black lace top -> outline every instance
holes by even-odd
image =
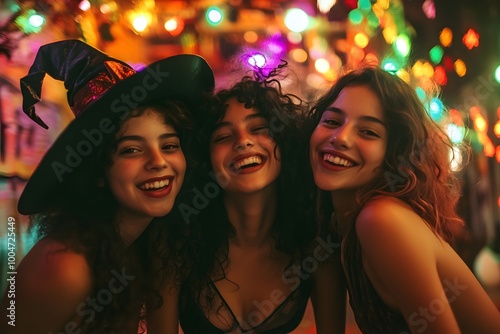
[[[220,307],[228,312],[219,312],[219,319],[226,324],[225,328],[218,328],[209,321],[200,306],[196,304],[193,298],[187,291],[187,289],[181,289],[181,295],[179,311],[180,322],[182,329],[185,334],[220,334],[224,333],[271,334],[275,334],[288,333],[294,330],[299,324],[303,317],[311,291],[312,286],[311,279],[301,281],[300,285],[294,290],[276,307],[272,313],[266,312],[267,308],[263,305],[259,308],[249,314],[248,319],[240,319],[236,317],[213,282],[211,285],[215,298],[214,303],[215,307]]]

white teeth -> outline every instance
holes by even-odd
[[[250,156],[252,157],[245,158],[241,160],[240,160],[233,165],[233,170],[238,170],[247,165],[254,164],[261,164],[262,162],[262,158],[258,156]]]
[[[339,165],[346,167],[350,167],[353,166],[353,163],[345,159],[341,158],[337,156],[334,157],[334,156],[330,154],[326,154],[324,155],[323,156],[323,160],[334,164]]]
[[[167,180],[156,181],[144,184],[139,186],[140,189],[144,190],[155,189],[159,189],[163,187],[168,186],[170,183],[170,179],[165,179]]]

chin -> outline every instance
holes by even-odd
[[[173,207],[173,203],[169,203],[164,205],[163,206],[150,211],[149,214],[150,216],[155,217],[162,217],[167,215],[172,211]]]
[[[320,190],[327,191],[332,191],[336,189],[336,188],[332,183],[330,180],[326,180],[322,177],[314,177],[314,181],[316,185]]]

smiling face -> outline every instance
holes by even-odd
[[[384,161],[387,143],[387,134],[382,107],[378,98],[367,86],[346,86],[341,92],[336,100],[325,110],[310,139],[310,160],[315,182],[320,189],[334,192],[343,191],[349,193],[358,189],[377,177],[381,177],[380,168]]]
[[[162,217],[170,212],[183,181],[186,168],[186,161],[181,147],[179,138],[175,130],[172,126],[165,124],[164,118],[157,112],[148,109],[142,115],[128,119],[123,124],[121,129],[116,136],[117,148],[111,157],[112,165],[106,170],[106,180],[112,192],[118,203],[118,216],[149,221],[154,217]]]
[[[231,192],[249,193],[264,189],[275,182],[280,172],[279,149],[275,150],[276,144],[269,132],[269,121],[254,108],[246,109],[243,103],[239,103],[236,98],[230,98],[227,103],[227,109],[223,118],[212,133],[210,140],[210,157],[213,171],[223,179],[228,181],[224,185],[224,191]]]

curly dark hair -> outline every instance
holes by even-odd
[[[357,207],[359,211],[372,197],[378,195],[394,196],[405,201],[426,221],[435,233],[449,242],[459,227],[463,225],[462,219],[457,215],[455,208],[460,196],[460,183],[458,178],[453,172],[450,165],[449,152],[454,148],[448,137],[431,118],[415,91],[411,86],[398,77],[378,67],[368,66],[348,72],[337,81],[329,91],[322,96],[309,112],[307,129],[310,136],[321,118],[324,111],[334,102],[345,87],[352,86],[367,86],[378,96],[385,115],[388,137],[388,143],[381,176],[357,191]],[[331,200],[326,192],[320,190],[318,215],[325,221],[333,211]]]
[[[286,64],[282,64],[267,75],[257,70],[251,75],[247,75],[230,88],[218,91],[210,101],[195,125],[196,133],[196,164],[193,180],[194,184],[191,200],[185,205],[194,203],[195,189],[203,189],[209,186],[218,188],[205,207],[191,211],[185,215],[185,221],[191,225],[192,236],[190,240],[194,250],[191,274],[185,285],[197,302],[201,305],[209,305],[213,297],[207,287],[212,276],[223,279],[228,260],[229,240],[236,232],[229,220],[223,202],[223,190],[216,182],[217,178],[212,169],[210,159],[210,138],[217,124],[224,118],[228,100],[235,98],[247,108],[254,108],[269,121],[271,135],[276,142],[275,151],[279,148],[281,171],[277,179],[277,203],[276,218],[271,231],[278,249],[292,256],[292,261],[303,254],[316,234],[316,228],[313,222],[312,202],[309,188],[313,184],[311,179],[306,178],[307,158],[306,154],[307,140],[301,128],[307,108],[306,103],[296,95],[284,93],[280,81]]]
[[[120,236],[118,227],[114,222],[117,203],[109,188],[100,186],[98,180],[103,180],[105,169],[112,163],[111,154],[116,148],[115,136],[120,127],[115,127],[116,131],[104,139],[95,158],[83,161],[81,167],[69,176],[55,196],[50,208],[44,212],[31,216],[30,230],[34,228],[39,238],[48,237],[64,243],[68,248],[85,256],[91,270],[93,286],[92,298],[102,289],[107,289],[109,281],[113,278],[113,272],[124,273],[134,277],[121,292],[114,294],[112,300],[99,312],[95,312],[95,318],[83,319],[80,328],[86,333],[137,333],[139,327],[144,331],[145,309],[152,311],[159,308],[163,301],[158,291],[161,287],[158,282],[162,282],[166,276],[178,278],[181,274],[183,264],[181,260],[183,251],[180,244],[183,224],[176,224],[175,214],[160,218],[155,218],[139,238],[130,246],[126,245]],[[179,135],[188,168],[190,164],[188,149],[191,132],[191,117],[185,105],[175,100],[142,106],[130,112],[122,122],[142,115],[149,109],[161,115],[165,123],[172,126]],[[178,196],[182,196],[183,188]]]

